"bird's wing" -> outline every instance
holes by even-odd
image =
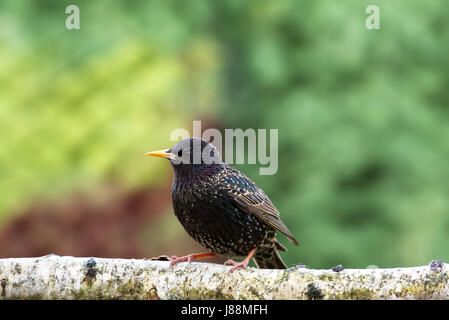
[[[278,210],[277,210],[268,197],[262,190],[257,187],[255,183],[241,173],[234,169],[231,175],[228,175],[232,181],[226,184],[228,191],[232,197],[233,202],[237,208],[247,213],[255,216],[265,223],[287,236],[292,243],[298,246],[298,243],[292,234],[280,219]]]

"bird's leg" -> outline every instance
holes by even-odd
[[[231,273],[235,270],[239,268],[247,269],[245,268],[248,266],[249,262],[256,251],[256,247],[255,249],[251,250],[247,257],[241,262],[235,262],[234,260],[230,259],[229,259],[224,263],[227,264],[232,264],[233,266],[230,270],[229,272]]]
[[[181,257],[173,256],[169,259],[170,261],[170,266],[172,266],[180,262],[184,262],[186,261],[190,263],[191,262],[196,259],[198,259],[210,257],[214,257],[217,255],[215,254],[210,252],[207,252],[203,253],[191,254]]]

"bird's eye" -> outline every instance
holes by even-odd
[[[181,157],[182,157],[182,149],[178,151],[178,156]]]

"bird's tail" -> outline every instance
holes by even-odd
[[[254,259],[257,265],[260,269],[285,269],[287,268],[285,264],[281,258],[276,248],[268,248],[265,250],[261,251],[257,251],[254,257]]]

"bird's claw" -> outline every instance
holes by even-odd
[[[228,265],[232,265],[234,266],[230,269],[229,273],[231,273],[237,269],[240,268],[246,269],[248,265],[248,262],[244,260],[245,261],[239,262],[235,262],[234,260],[230,259],[229,259],[223,264]]]
[[[188,255],[186,256],[180,257],[174,256],[170,257],[169,262],[170,260],[170,266],[174,266],[176,264],[180,262],[185,262],[186,260],[189,264],[190,263],[194,260],[194,256],[192,255]]]
[[[172,266],[180,262],[184,262],[186,261],[190,263],[195,260],[198,259],[206,258],[215,257],[215,254],[210,252],[207,252],[203,253],[198,253],[190,254],[182,257],[172,256],[173,257],[169,258],[170,264],[170,266]]]

